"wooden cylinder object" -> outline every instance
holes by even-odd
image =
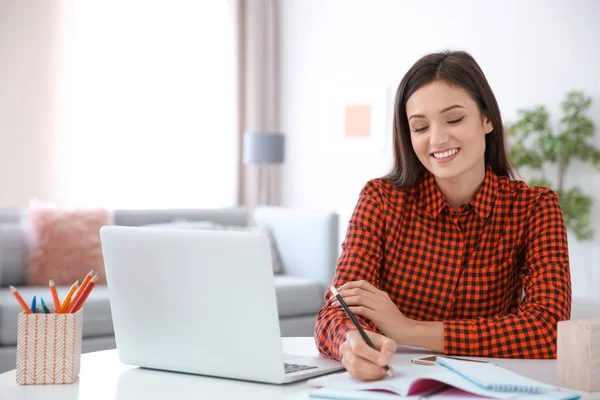
[[[580,320],[560,321],[558,325],[557,346],[557,371],[558,385],[564,387],[590,392],[600,391],[600,318],[593,318]]]

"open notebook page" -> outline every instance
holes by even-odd
[[[438,390],[432,390],[405,397],[401,397],[396,394],[390,393],[366,391],[339,389],[324,387],[309,391],[309,397],[317,399],[359,400],[396,400],[400,399],[413,400],[421,400],[425,399],[438,400],[461,400],[465,399],[474,400],[485,400],[485,398],[458,389],[445,386]],[[576,400],[580,398],[578,394],[555,391],[542,394],[517,394],[510,400]]]
[[[408,396],[431,388],[441,383],[446,384],[473,394],[500,399],[507,399],[515,397],[515,393],[495,392],[484,389],[474,383],[451,371],[443,367],[437,366],[413,366],[397,365],[393,367],[393,375],[378,381],[372,382],[365,382],[352,378],[348,372],[339,373],[316,378],[308,381],[309,386],[313,386],[351,390],[382,390],[394,393],[401,396]]]

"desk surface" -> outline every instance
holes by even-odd
[[[273,385],[206,377],[194,375],[150,370],[124,365],[118,359],[116,350],[109,350],[82,355],[80,376],[74,385],[40,385],[20,386],[16,384],[15,370],[0,375],[0,400],[35,399],[53,400],[98,399],[128,399],[144,399],[148,400],[169,398],[184,399],[212,398],[261,399],[308,399],[306,381],[285,385]],[[529,377],[551,384],[556,384],[556,360],[492,359],[495,363]],[[319,356],[312,337],[282,338],[284,353],[311,356]],[[427,350],[399,346],[393,361],[394,364],[410,364],[410,358],[430,354]],[[600,393],[580,393],[584,400],[592,399],[600,400]]]

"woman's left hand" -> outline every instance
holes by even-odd
[[[337,289],[340,295],[353,313],[368,319],[374,323],[385,336],[392,338],[409,326],[413,321],[402,314],[396,305],[389,297],[387,293],[376,288],[367,281],[352,281],[344,284]],[[340,306],[337,300],[331,304],[335,306]]]

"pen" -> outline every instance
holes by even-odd
[[[377,350],[375,346],[361,326],[355,316],[351,311],[342,298],[336,288],[332,285],[330,289],[332,293],[337,299],[340,304],[355,326],[365,341],[371,348]],[[387,364],[384,368],[388,376],[391,376],[391,372],[390,368]]]
[[[32,300],[31,307],[31,311],[32,313],[36,313],[36,296],[34,295]]]
[[[31,314],[32,312],[31,310],[24,301],[22,297],[20,295],[17,289],[13,286],[9,286],[10,290],[13,295],[17,300],[23,309],[26,314]]]

